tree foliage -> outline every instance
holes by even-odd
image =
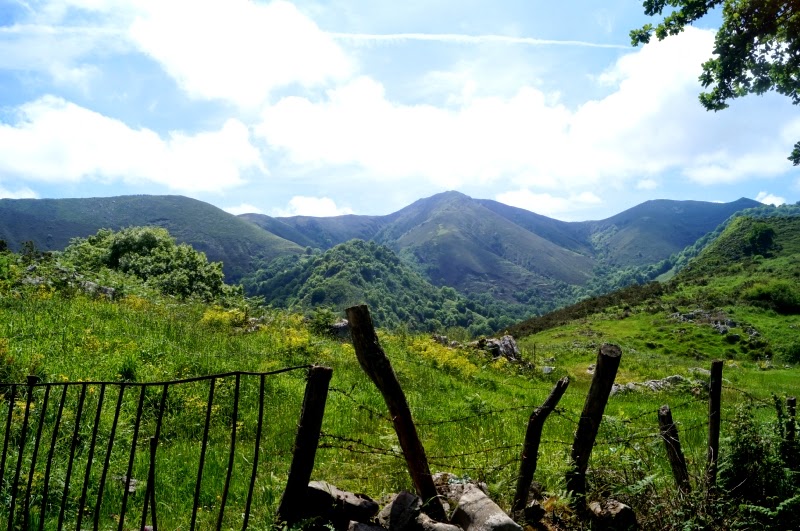
[[[490,316],[484,303],[461,295],[452,287],[437,287],[431,284],[404,262],[387,247],[357,239],[336,246],[318,255],[295,256],[280,258],[263,265],[256,274],[243,278],[247,290],[263,297],[267,303],[277,307],[304,310],[331,308],[340,311],[349,306],[366,303],[372,308],[374,319],[379,326],[412,330],[441,331],[454,327],[466,328],[472,336],[487,335],[514,322],[509,317]]]
[[[649,24],[630,32],[633,45],[648,43],[654,33],[659,40],[680,33],[686,27],[721,6],[722,12],[722,23],[715,36],[714,56],[704,63],[700,81],[707,91],[700,94],[700,101],[707,110],[717,111],[727,108],[730,100],[750,94],[761,94],[773,90],[790,98],[796,106],[800,101],[800,4],[795,0],[644,0],[643,5],[647,16],[661,16],[668,7],[675,8],[656,26]],[[800,142],[796,142],[789,158],[795,166],[800,164]]]
[[[102,229],[92,236],[74,239],[64,251],[63,258],[81,270],[97,271],[106,268],[131,275],[144,281],[165,294],[182,298],[197,297],[208,301],[237,293],[240,289],[225,284],[221,262],[208,262],[205,254],[196,250],[187,244],[178,244],[166,229],[158,227],[130,227],[116,232],[109,229]]]

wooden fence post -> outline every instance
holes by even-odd
[[[709,494],[713,491],[716,485],[719,453],[720,426],[721,414],[721,399],[722,377],[723,361],[719,360],[712,361],[709,389],[709,412],[708,416],[709,426],[708,449],[707,457],[706,480]]]
[[[362,368],[381,392],[388,408],[417,493],[423,500],[423,510],[432,518],[444,522],[448,520],[433,482],[424,449],[416,430],[407,401],[389,360],[380,346],[367,305],[348,307],[346,311],[351,330],[351,335],[356,355]]]
[[[787,437],[788,442],[794,442],[796,435],[796,404],[797,400],[795,396],[791,396],[786,398],[787,406],[788,416]]]
[[[296,436],[293,455],[286,487],[282,496],[277,515],[277,522],[294,523],[300,518],[314,464],[316,452],[318,445],[329,386],[333,370],[327,367],[319,366],[313,366],[309,371],[298,429]]]
[[[687,466],[684,455],[681,448],[677,427],[673,421],[670,409],[668,405],[662,405],[658,412],[658,418],[661,436],[664,442],[666,448],[667,454],[677,486],[684,493],[690,492],[690,484]]]
[[[580,510],[585,510],[586,472],[591,453],[620,362],[622,353],[619,346],[611,344],[604,344],[599,349],[594,376],[585,403],[577,428],[571,454],[572,468],[567,474],[566,481],[567,490],[573,493],[576,497],[576,507]]]
[[[569,385],[569,377],[565,376],[558,381],[545,401],[540,407],[534,410],[529,419],[521,459],[520,470],[517,483],[515,496],[512,506],[512,511],[518,511],[524,509],[528,501],[528,494],[535,472],[538,460],[538,451],[542,432],[545,421],[549,415],[555,408]]]

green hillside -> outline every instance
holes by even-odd
[[[682,250],[726,220],[732,213],[761,204],[745,199],[723,204],[689,201],[649,201],[605,220],[586,222],[564,222],[489,200],[474,199],[457,192],[446,192],[419,200],[389,216],[358,216],[273,218],[247,214],[245,219],[303,246],[325,249],[352,238],[372,240],[387,246],[436,285],[453,287],[464,294],[477,296],[484,294],[506,303],[527,305],[536,313],[572,301],[588,293],[604,293],[618,286],[636,281],[642,274],[629,274],[628,269],[651,266]]]
[[[589,228],[590,238],[596,253],[606,265],[617,267],[625,267],[651,264],[662,260],[692,244],[705,234],[711,231],[736,212],[761,205],[753,200],[743,198],[729,203],[713,203],[697,201],[676,201],[660,200],[648,201],[605,220],[594,222],[582,222]]]
[[[631,287],[605,295],[587,299],[549,314],[522,322],[508,329],[517,336],[530,336],[533,342],[543,334],[558,334],[561,327],[576,328],[589,321],[593,327],[602,325],[616,334],[636,338],[636,347],[666,355],[678,354],[708,357],[765,359],[773,356],[791,363],[800,362],[800,342],[793,331],[800,318],[800,215],[759,218],[739,217],[732,220],[719,236],[670,281]],[[679,315],[698,315],[676,335],[675,326],[666,324],[685,322]],[[716,321],[733,323],[724,334],[707,325]]]
[[[790,529],[796,521],[796,447],[787,444],[785,416],[778,424],[772,392],[780,404],[800,383],[792,358],[800,317],[737,289],[733,279],[780,280],[796,276],[799,232],[797,219],[763,220],[774,232],[771,243],[754,255],[751,244],[768,241],[758,219],[733,223],[676,282],[672,291],[621,294],[562,323],[520,339],[523,363],[493,357],[469,347],[444,347],[426,335],[380,330],[378,334],[404,389],[433,471],[453,472],[456,482],[472,478],[485,482],[491,497],[507,510],[514,493],[527,422],[561,376],[570,376],[569,389],[544,426],[536,475],[546,529],[585,529],[564,486],[572,440],[592,379],[589,370],[603,341],[619,344],[623,352],[616,384],[631,384],[608,401],[588,469],[588,500],[616,499],[633,507],[642,529]],[[86,445],[93,437],[89,422],[71,436],[82,406],[84,422],[91,421],[102,400],[98,380],[129,382],[117,428],[118,444],[110,455],[110,477],[126,470],[138,399],[145,408],[130,477],[147,478],[149,437],[154,435],[159,397],[167,399],[154,474],[160,528],[188,528],[205,418],[211,419],[197,527],[216,528],[229,458],[235,463],[222,528],[241,528],[255,447],[259,453],[250,527],[270,528],[287,477],[305,382],[303,369],[265,377],[264,434],[257,445],[258,378],[228,376],[217,380],[214,398],[209,402],[209,384],[191,378],[234,371],[267,371],[316,363],[334,368],[312,478],[379,499],[399,490],[414,490],[381,396],[361,369],[350,344],[322,335],[299,314],[255,307],[242,298],[205,304],[193,297],[178,298],[128,277],[126,288],[112,298],[88,291],[84,281],[120,278],[87,267],[98,243],[81,254],[45,255],[0,253],[0,418],[0,440],[11,429],[9,464],[18,463],[15,447],[29,413],[29,427],[41,425],[43,441],[57,440],[56,457],[47,476],[42,458],[29,483],[22,481],[15,513],[20,518],[30,483],[31,514],[38,519],[42,489],[49,484],[51,500],[44,510],[47,529],[63,518],[68,529],[90,505],[75,503],[88,476],[89,500],[95,500],[103,460],[97,456],[92,474],[86,474]],[[312,275],[327,267],[331,278],[351,284],[378,274],[396,283],[396,294],[412,296],[416,282],[390,250],[372,243],[352,242],[322,255],[297,258],[296,262],[319,261]],[[704,488],[708,411],[706,370],[714,357],[725,358],[719,490],[709,497]],[[657,425],[656,413],[662,404],[671,405],[690,473],[691,494],[678,494]],[[68,383],[60,437],[54,437],[60,389],[52,390],[50,405],[42,406],[43,388],[36,388],[32,407],[19,395],[9,401],[8,383],[23,382],[30,373],[49,383]],[[118,527],[123,488],[112,478],[98,513],[101,529]],[[107,387],[98,436],[103,450],[113,421],[117,390]],[[153,256],[141,252],[133,265],[172,264],[169,252],[185,252],[168,245]],[[138,526],[146,489],[130,492],[128,525]],[[635,383],[676,375],[683,378],[678,385],[654,390],[636,387]],[[164,395],[161,384],[138,394],[134,384],[185,379]],[[60,504],[68,474],[71,441],[78,443],[66,504]],[[431,306],[459,305],[461,300],[445,287]],[[8,522],[10,495],[0,498],[0,521]],[[715,279],[699,272],[705,268],[729,271]],[[705,297],[719,291],[731,300],[721,304]],[[381,302],[392,293],[383,293],[372,315],[387,315]],[[29,444],[20,476],[27,480]],[[729,329],[723,335],[716,324],[720,320]],[[232,403],[238,394],[243,402],[237,410]],[[735,263],[723,263],[730,256],[742,257]],[[284,257],[286,273],[294,259]],[[367,258],[383,255],[377,264]]]
[[[227,281],[236,282],[266,266],[275,258],[300,255],[307,249],[325,250],[352,239],[373,241],[391,248],[404,262],[437,287],[449,286],[485,307],[481,314],[514,319],[551,310],[590,294],[606,293],[614,288],[648,278],[670,258],[727,219],[731,213],[757,203],[745,199],[726,204],[670,201],[650,201],[601,222],[566,223],[488,200],[477,200],[457,192],[446,192],[420,200],[387,216],[342,216],[322,218],[304,216],[281,218],[252,214],[236,217],[206,203],[178,196],[127,196],[107,198],[43,200],[0,200],[0,238],[17,250],[23,241],[31,241],[41,250],[62,250],[72,238],[89,236],[102,228],[118,229],[131,226],[156,226],[165,228],[181,243],[188,243],[207,254],[209,260],[222,262]]]
[[[381,326],[391,328],[405,327],[412,330],[442,330],[449,327],[463,327],[475,335],[486,334],[512,322],[510,318],[487,320],[486,310],[450,288],[435,287],[404,263],[387,247],[361,240],[352,240],[317,255],[294,256],[274,261],[253,275],[244,279],[246,291],[263,297],[266,303],[278,307],[302,311],[320,307],[341,311],[347,307],[365,303],[375,308],[374,320]]]
[[[32,241],[37,248],[44,250],[62,250],[73,238],[90,236],[102,228],[117,229],[134,226],[157,226],[165,228],[180,242],[189,244],[206,254],[210,260],[223,262],[224,273],[229,282],[234,282],[253,269],[251,263],[253,259],[271,259],[287,254],[302,253],[302,247],[258,228],[247,222],[204,202],[180,196],[120,196],[105,198],[64,199],[0,199],[0,238],[6,241],[10,248],[18,250],[23,241]]]

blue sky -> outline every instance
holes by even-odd
[[[632,49],[627,32],[649,21],[639,2],[627,0],[554,2],[525,0],[472,1],[414,0],[395,2],[359,0],[246,2],[239,0],[88,0],[46,1],[0,0],[0,196],[14,198],[90,197],[129,194],[178,194],[197,198],[234,213],[257,212],[273,215],[387,214],[437,192],[456,189],[474,197],[494,199],[562,220],[603,219],[646,200],[659,198],[731,201],[743,196],[774,204],[800,200],[800,172],[785,159],[800,136],[800,115],[787,98],[774,94],[737,100],[724,112],[708,113],[698,103],[700,64],[712,54],[715,16],[675,37]]]

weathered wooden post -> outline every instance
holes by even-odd
[[[313,366],[309,371],[298,429],[296,436],[293,455],[286,487],[282,496],[277,515],[277,522],[295,523],[300,518],[314,464],[316,452],[318,446],[329,386],[333,370],[327,367],[319,366]]]
[[[543,427],[546,419],[555,408],[569,385],[569,377],[565,376],[558,381],[545,401],[540,407],[534,410],[529,419],[521,459],[520,470],[517,483],[515,496],[512,506],[512,511],[518,511],[524,509],[528,499],[528,494],[535,472],[538,460],[538,453]]]
[[[571,454],[572,468],[567,474],[566,481],[567,490],[574,493],[576,505],[580,511],[585,510],[586,472],[591,453],[620,362],[622,353],[619,346],[611,344],[604,344],[599,349],[595,371],[594,375],[577,428]]]
[[[684,493],[690,492],[690,484],[688,471],[684,455],[681,448],[677,427],[673,421],[670,409],[668,405],[662,405],[658,412],[658,418],[661,436],[664,442],[671,467],[678,488]]]
[[[786,432],[787,439],[790,443],[795,441],[796,435],[796,404],[797,400],[795,396],[791,396],[786,399],[787,404],[788,418],[788,423]]]
[[[388,408],[417,493],[422,499],[424,504],[423,509],[430,517],[443,522],[448,520],[433,482],[423,445],[419,439],[406,398],[389,361],[379,343],[367,305],[361,305],[345,309],[350,326],[354,349],[360,365],[380,391]]]
[[[712,361],[709,389],[709,412],[708,416],[709,426],[708,449],[707,457],[706,480],[709,494],[711,494],[716,485],[719,454],[720,424],[721,416],[721,399],[722,377],[723,361],[719,360]]]

